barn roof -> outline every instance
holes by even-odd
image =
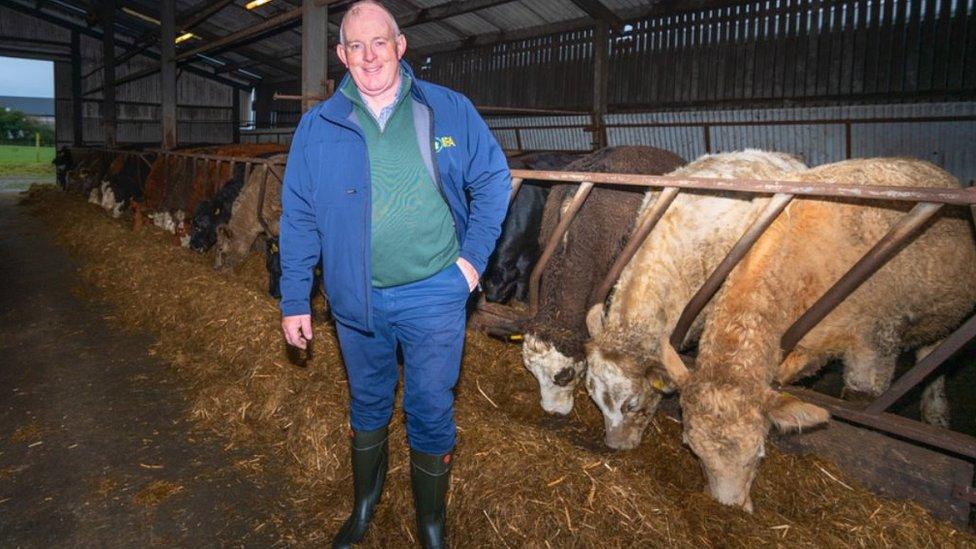
[[[618,27],[624,19],[650,12],[736,3],[732,0],[382,0],[396,17],[408,39],[408,53],[416,62],[433,53],[469,46],[539,35],[566,29],[567,25],[587,25],[600,18]],[[176,0],[177,23],[195,35],[177,46],[177,53],[200,49],[222,38],[231,42],[225,46],[190,57],[194,69],[245,85],[294,79],[300,75],[301,11],[302,0],[273,0],[252,10],[245,9],[248,0]],[[44,19],[66,28],[100,33],[100,25],[87,0],[5,0],[3,5],[22,14]],[[129,47],[140,41],[150,44],[146,51],[159,55],[152,37],[159,30],[158,17],[159,3],[154,0],[117,0],[116,21],[116,39]],[[330,0],[330,33],[336,38],[342,14],[353,0]],[[16,44],[22,50],[52,48],[34,37],[34,44]],[[11,48],[9,31],[0,35],[0,51]],[[330,67],[339,67],[338,59],[331,52]],[[267,29],[259,34],[248,35],[248,30]],[[242,39],[230,40],[240,34]]]

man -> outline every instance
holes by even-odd
[[[387,468],[387,425],[391,417],[398,375],[397,346],[402,350],[404,366],[403,402],[411,457],[411,476],[420,542],[426,547],[444,546],[445,500],[455,439],[452,392],[458,378],[465,326],[465,305],[496,243],[511,187],[505,156],[471,103],[462,95],[418,79],[402,60],[407,44],[390,13],[375,1],[367,0],[352,5],[343,18],[337,54],[349,72],[333,96],[304,114],[293,138],[285,175],[280,235],[282,327],[288,344],[303,348],[312,337],[309,304],[312,269],[321,255],[324,280],[349,381],[351,401],[352,459],[355,500],[352,513],[335,537],[333,547],[346,547],[362,538],[380,496]]]

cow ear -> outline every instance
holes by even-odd
[[[586,325],[590,338],[595,337],[601,333],[602,333],[604,326],[604,306],[601,302],[592,306],[586,316]]]
[[[768,418],[779,430],[784,432],[794,430],[798,431],[825,423],[829,420],[830,414],[823,408],[803,401],[789,394],[769,390],[765,402],[765,411]]]
[[[683,387],[689,375],[689,371],[680,356],[670,343],[666,336],[661,343],[661,357],[666,371],[674,383],[679,389]]]

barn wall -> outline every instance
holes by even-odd
[[[232,141],[234,123],[232,108],[234,90],[229,86],[183,71],[177,70],[177,111],[179,140],[181,144],[211,143],[227,143]],[[161,94],[160,75],[158,74],[118,86],[116,90],[117,122],[117,139],[120,144],[137,143],[157,145],[161,143]],[[58,26],[0,6],[0,36],[15,38],[29,38],[60,41],[70,45],[71,32]],[[57,128],[58,144],[70,144],[73,140],[70,66],[66,50],[55,59],[55,89]],[[101,86],[103,72],[94,68],[101,66],[102,48],[100,40],[84,35],[80,37],[82,65],[82,91],[91,91]],[[101,109],[102,93],[97,92],[84,95],[82,108],[84,141],[88,144],[98,145],[104,142]],[[159,62],[142,56],[138,56],[116,67],[117,79]],[[116,46],[116,57],[121,56],[127,48]]]
[[[860,157],[904,155],[928,160],[944,168],[969,185],[973,185],[976,175],[976,102],[946,102],[940,103],[888,104],[755,109],[693,110],[610,114],[606,120],[609,145],[640,144],[666,148],[690,160],[707,152],[722,152],[752,147],[797,154],[813,165]],[[547,117],[492,117],[487,120],[503,148],[526,150],[591,150],[592,136],[584,130],[590,123],[590,116],[551,116]]]
[[[720,104],[767,105],[789,101],[872,101],[925,98],[939,100],[976,97],[976,46],[972,37],[976,16],[976,0],[759,0],[728,7],[631,21],[625,32],[610,36],[609,103],[618,109],[705,106]],[[593,29],[589,29],[433,55],[421,72],[423,77],[464,92],[478,105],[589,109],[592,101]]]
[[[177,70],[177,111],[178,137],[180,144],[229,143],[233,138],[233,88],[184,71]],[[120,144],[129,143],[159,144],[161,140],[161,94],[160,73],[116,87],[117,129],[117,140]],[[101,41],[83,35],[81,39],[82,65],[82,91],[87,92],[101,87],[103,74],[102,69],[92,71],[101,65]],[[102,127],[102,93],[85,93],[82,107],[84,141],[89,144],[104,143],[104,131]],[[116,67],[116,78],[120,77],[158,63],[154,60],[138,56]],[[116,46],[116,56],[121,56],[126,49]],[[68,78],[66,95],[70,98],[70,78]]]

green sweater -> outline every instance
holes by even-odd
[[[401,86],[391,114],[382,130],[351,81],[340,90],[354,104],[358,120],[366,139],[371,175],[371,249],[372,283],[373,287],[389,287],[413,282],[429,277],[457,260],[459,247],[450,210],[425,164],[421,155],[415,131],[410,94],[411,78],[401,70]]]

